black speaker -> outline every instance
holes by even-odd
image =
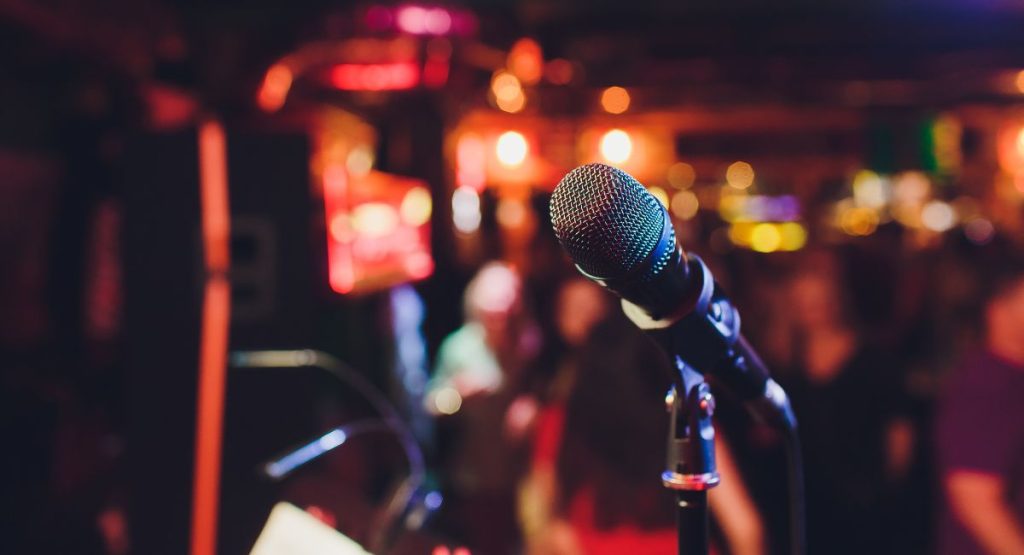
[[[140,136],[129,142],[124,175],[124,331],[129,419],[126,450],[129,520],[133,552],[158,555],[187,553],[189,547],[203,279],[199,192],[198,135],[194,128]],[[324,266],[314,257],[315,237],[310,227],[311,207],[308,140],[304,134],[227,129],[228,178],[232,221],[232,313],[229,349],[305,348],[311,342],[316,301],[327,281],[317,276]],[[257,461],[247,460],[245,453],[264,453],[264,449],[246,444],[267,439],[246,429],[244,414],[264,410],[248,400],[265,400],[270,392],[252,392],[253,384],[245,385],[246,395],[232,394],[238,379],[228,371],[226,413],[222,477],[244,471],[248,477]],[[230,497],[243,489],[262,485],[234,479],[223,481],[219,534],[223,553],[239,552],[251,533],[251,525],[233,526]],[[239,530],[246,537],[238,539],[231,530]]]

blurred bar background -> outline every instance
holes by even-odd
[[[317,462],[278,482],[259,474],[260,465],[339,426],[375,415],[375,408],[344,382],[308,363],[278,368],[220,368],[228,351],[310,349],[333,355],[388,396],[424,450],[431,470],[416,502],[438,513],[428,522],[411,507],[390,544],[394,552],[530,553],[530,505],[515,497],[538,449],[536,414],[559,398],[560,362],[581,343],[561,323],[604,301],[565,289],[574,272],[549,229],[548,196],[566,171],[587,162],[610,163],[636,176],[670,211],[683,247],[702,255],[741,309],[746,333],[810,417],[809,488],[849,471],[884,488],[849,515],[873,514],[867,535],[882,540],[861,553],[933,553],[943,504],[932,433],[936,402],[953,368],[982,338],[987,278],[1024,249],[1024,6],[1006,0],[705,2],[491,0],[456,2],[1,0],[0,9],[0,349],[3,441],[2,536],[11,553],[249,553],[275,502],[286,499],[368,547],[406,467],[399,444],[385,434],[355,435]],[[778,442],[725,397],[719,421],[763,532],[765,553],[785,549]],[[871,356],[850,359],[864,377],[827,388],[802,376],[808,332],[831,324],[849,331]],[[499,378],[466,386],[441,369],[477,356],[468,340],[446,350],[441,344],[467,319],[488,325],[493,311],[516,341],[492,349]],[[203,176],[210,124],[222,129],[231,265],[211,264]],[[877,411],[867,424],[846,413],[822,419],[865,435],[841,446],[814,443],[837,429],[814,429],[823,404],[856,407],[865,388]],[[202,324],[207,279],[231,286],[226,344]],[[488,456],[508,463],[481,505],[477,482],[464,484],[463,465],[497,465]],[[493,395],[473,430],[457,422],[456,413],[476,410],[465,392]],[[720,553],[748,553],[725,522],[718,524]],[[863,468],[827,466],[849,458],[845,449],[879,451]],[[205,429],[224,454],[199,455]],[[225,396],[218,395],[210,364],[226,373]],[[812,553],[840,553],[816,541],[812,516]],[[211,529],[197,532],[192,518],[204,514]],[[218,478],[197,478],[201,459]],[[215,386],[207,406],[200,383]]]

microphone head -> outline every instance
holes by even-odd
[[[627,276],[647,260],[658,245],[666,225],[667,215],[663,206],[632,176],[616,168],[598,163],[592,163],[575,168],[563,178],[553,192],[550,202],[550,215],[557,239],[573,261],[583,272],[597,278],[614,279]],[[670,243],[675,243],[673,231]]]

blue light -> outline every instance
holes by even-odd
[[[424,500],[424,504],[430,511],[437,510],[442,505],[443,501],[443,497],[439,492],[435,491],[431,491],[425,495]]]
[[[265,471],[268,476],[277,479],[288,474],[298,467],[316,458],[326,452],[337,447],[346,441],[348,435],[340,428],[336,428],[317,439],[301,447],[279,459],[266,464]]]

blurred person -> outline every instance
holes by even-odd
[[[666,463],[665,442],[669,430],[664,405],[666,371],[657,369],[670,364],[659,349],[616,310],[600,322],[592,322],[585,342],[578,343],[575,357],[576,375],[564,406],[564,416],[540,421],[535,449],[533,476],[548,472],[554,476],[547,490],[535,486],[533,504],[544,508],[544,519],[534,517],[527,552],[538,555],[617,554],[623,553],[674,554],[678,549],[674,494],[662,486],[660,476]],[[760,520],[721,437],[717,443],[722,484],[710,493],[711,509],[729,552],[743,555],[764,553],[764,536]],[[584,311],[573,311],[572,297],[597,299],[594,292],[572,284],[563,290],[561,312],[568,320]],[[568,342],[585,328],[576,323],[562,328]]]
[[[594,327],[606,319],[611,309],[611,297],[599,286],[590,280],[575,275],[564,282],[556,289],[553,313],[549,315],[561,349],[559,360],[555,361],[555,372],[541,397],[542,408],[538,411],[528,474],[521,487],[519,499],[519,517],[525,532],[529,552],[536,548],[530,545],[546,539],[547,527],[554,517],[556,492],[556,465],[567,400],[575,384],[579,368],[579,359],[583,352],[588,338]]]
[[[939,553],[960,555],[1024,553],[1024,406],[1024,299],[1024,264],[1015,261],[991,277],[984,306],[985,342],[977,351],[966,358],[950,380],[940,403],[936,425],[936,441],[942,484],[947,503],[939,533]]]
[[[445,339],[440,347],[435,372],[427,387],[426,408],[439,418],[440,448],[449,481],[454,525],[473,551],[486,554],[511,553],[520,541],[515,516],[515,489],[524,468],[523,424],[531,420],[532,406],[522,395],[528,368],[539,347],[539,335],[524,308],[521,277],[513,268],[502,263],[492,262],[482,267],[467,286],[464,296],[465,324]]]
[[[893,534],[901,533],[895,526],[890,530],[891,521],[899,518],[904,482],[913,458],[915,435],[903,395],[902,380],[894,364],[880,351],[867,344],[855,323],[851,303],[840,281],[837,260],[826,252],[808,256],[789,284],[788,293],[791,323],[790,370],[784,384],[792,399],[800,429],[805,469],[807,516],[807,544],[809,553],[852,554],[898,552]]]

